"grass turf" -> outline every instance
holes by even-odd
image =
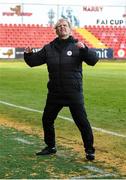
[[[84,75],[83,77],[84,81],[84,85],[85,103],[88,115],[90,121],[93,126],[102,128],[116,132],[126,135],[125,129],[126,121],[126,111],[125,107],[126,95],[125,91],[126,83],[126,63],[121,63],[117,62],[100,62],[94,67],[90,67],[86,65],[83,65]],[[43,110],[45,104],[47,91],[46,85],[48,80],[48,78],[46,66],[43,66],[34,68],[30,68],[23,62],[11,61],[13,62],[0,61],[0,100],[2,100],[14,104],[32,108],[34,109]],[[126,154],[125,152],[126,144],[123,138],[116,137],[98,132],[95,132],[95,139],[96,148],[98,152],[97,159],[104,159],[104,162],[110,163],[119,168],[123,167],[123,171],[125,171]],[[32,127],[41,128],[41,113],[26,111],[22,109],[12,107],[0,104],[1,117],[5,118],[12,120],[16,122],[24,123]],[[64,120],[57,118],[56,125],[56,131],[58,142],[62,140],[62,144],[69,146],[70,143],[74,146],[79,143],[82,146],[79,132],[74,124]],[[71,118],[68,108],[64,108],[60,113],[60,115],[69,117]]]
[[[125,120],[126,114],[125,104],[126,98],[125,88],[126,86],[126,63],[116,63],[105,62],[101,63],[98,63],[95,67],[91,67],[84,65],[84,78],[83,76],[84,83],[84,89],[85,103],[88,115],[89,118],[93,126],[103,128],[125,134],[126,118]],[[30,69],[24,62],[1,62],[0,75],[0,84],[1,88],[0,91],[0,99],[7,102],[32,108],[34,109],[43,110],[46,100],[47,89],[46,85],[48,80],[47,70],[45,66],[38,67]],[[40,121],[37,120],[40,119],[40,114],[35,119],[34,113],[27,119],[31,123],[40,124]],[[59,113],[64,116],[71,117],[69,109],[65,108]],[[14,115],[19,119],[19,112],[12,109],[8,111],[9,116]],[[1,108],[4,109],[0,112],[3,114],[6,113],[6,108],[11,108],[2,106]],[[27,112],[24,112],[24,117],[27,116]],[[25,118],[20,118],[24,121],[25,121]]]
[[[0,126],[0,134],[1,140],[0,144],[2,148],[1,147],[0,154],[1,165],[0,170],[0,178],[9,179],[45,179],[62,179],[71,178],[76,179],[73,177],[81,177],[88,178],[92,177],[103,178],[115,178],[120,177],[118,173],[117,174],[117,169],[112,167],[113,166],[109,165],[105,168],[104,164],[92,163],[84,162],[82,158],[79,162],[80,157],[78,153],[73,152],[70,148],[65,148],[61,146],[58,146],[58,152],[56,155],[48,156],[36,157],[35,154],[40,143],[40,138],[34,135],[27,134],[21,131],[18,131],[13,128],[8,128],[4,126]]]

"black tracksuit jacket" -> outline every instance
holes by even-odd
[[[97,53],[93,51],[88,48],[89,47],[83,48],[77,48],[76,44],[78,40],[75,40],[71,35],[69,38],[65,40],[61,40],[58,38],[55,39],[51,42],[43,47],[40,51],[33,53],[24,53],[24,59],[27,64],[32,67],[44,64],[47,64],[47,66],[49,74],[49,80],[47,85],[48,89],[47,103],[54,103],[61,104],[65,106],[67,106],[74,103],[84,103],[83,93],[82,76],[82,66],[83,60],[87,64],[93,66],[97,63],[98,59]]]

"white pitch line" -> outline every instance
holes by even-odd
[[[74,177],[70,179],[78,179],[93,178],[104,177],[108,177],[117,176],[114,174],[105,172],[103,169],[93,166],[83,166],[85,170],[86,169],[92,172],[99,173],[95,175],[90,175],[84,176]],[[30,145],[34,144],[34,143],[22,138],[18,137],[17,137],[13,139],[24,144],[26,144]]]
[[[0,100],[0,104],[2,104],[13,107],[26,110],[28,111],[41,113],[42,115],[43,111],[38,110],[26,107],[17,105],[10,103]],[[119,137],[126,138],[126,135],[121,134],[111,131],[106,130],[101,128],[93,127],[91,127],[95,130],[106,134],[108,134]],[[64,116],[58,115],[58,118],[66,120],[73,122],[74,121],[70,118]]]
[[[20,142],[21,142],[25,144],[35,144],[31,142],[22,138],[17,138],[19,137],[13,139]]]
[[[96,172],[101,174],[104,173],[104,170],[100,168],[98,168],[94,166],[90,166],[86,165],[88,166],[84,166],[83,165],[84,169],[88,169],[90,171]]]
[[[85,176],[87,175],[83,176],[79,176],[71,178],[72,180],[76,179],[74,180],[78,179],[82,179],[81,180],[86,179],[89,178],[87,179],[91,179],[98,178],[96,179],[101,178],[102,178],[102,179],[106,177],[106,178],[109,177],[114,177],[112,176],[116,177],[116,175],[108,173],[104,174],[96,175],[89,175]]]
[[[87,175],[83,176],[73,177],[70,179],[79,179],[92,178],[104,177],[108,177],[117,176],[115,174],[106,172],[102,169],[94,166],[83,166],[85,170],[86,169],[92,172],[97,173],[99,174],[91,175],[89,175],[85,176]]]

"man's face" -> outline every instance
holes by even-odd
[[[56,32],[58,36],[62,39],[67,39],[71,33],[71,29],[68,24],[67,21],[62,20],[62,21],[59,22],[56,28]]]

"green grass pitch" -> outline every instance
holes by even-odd
[[[82,144],[79,132],[74,123],[61,118],[57,118],[55,123],[57,140],[57,146],[59,146],[59,151],[57,156],[51,158],[37,159],[33,155],[35,151],[44,146],[43,139],[39,133],[24,133],[23,129],[17,128],[14,124],[20,126],[26,125],[28,127],[37,131],[41,132],[41,113],[34,112],[19,108],[17,106],[21,106],[42,111],[45,105],[46,100],[48,76],[47,69],[45,65],[33,68],[28,67],[23,61],[7,60],[0,60],[0,101],[10,103],[16,105],[15,107],[0,103],[0,119],[2,123],[0,127],[1,139],[0,157],[2,164],[0,168],[0,178],[56,178],[89,177],[104,178],[105,176],[113,178],[116,177],[120,178],[122,177],[126,177],[126,150],[125,152],[126,146],[126,104],[125,106],[126,98],[126,61],[102,61],[97,63],[95,67],[91,67],[84,64],[83,67],[83,83],[85,103],[88,116],[92,126],[96,128],[100,128],[112,132],[113,134],[109,134],[94,129],[96,153],[96,162],[89,164],[85,161]],[[24,144],[19,147],[19,141],[14,140],[19,134],[19,139],[26,139],[35,143],[30,145]],[[59,115],[65,117],[72,118],[68,108],[64,107]],[[124,135],[124,137],[115,136],[114,133],[118,135]],[[93,171],[87,166],[95,167]],[[20,176],[17,176],[20,167]],[[14,127],[8,125],[13,123]],[[18,171],[14,173],[14,168]],[[3,119],[5,119],[5,124],[3,123]],[[48,168],[45,168],[47,162]],[[24,160],[26,156],[27,161]],[[23,154],[19,151],[22,150]],[[17,148],[17,151],[13,148]]]

